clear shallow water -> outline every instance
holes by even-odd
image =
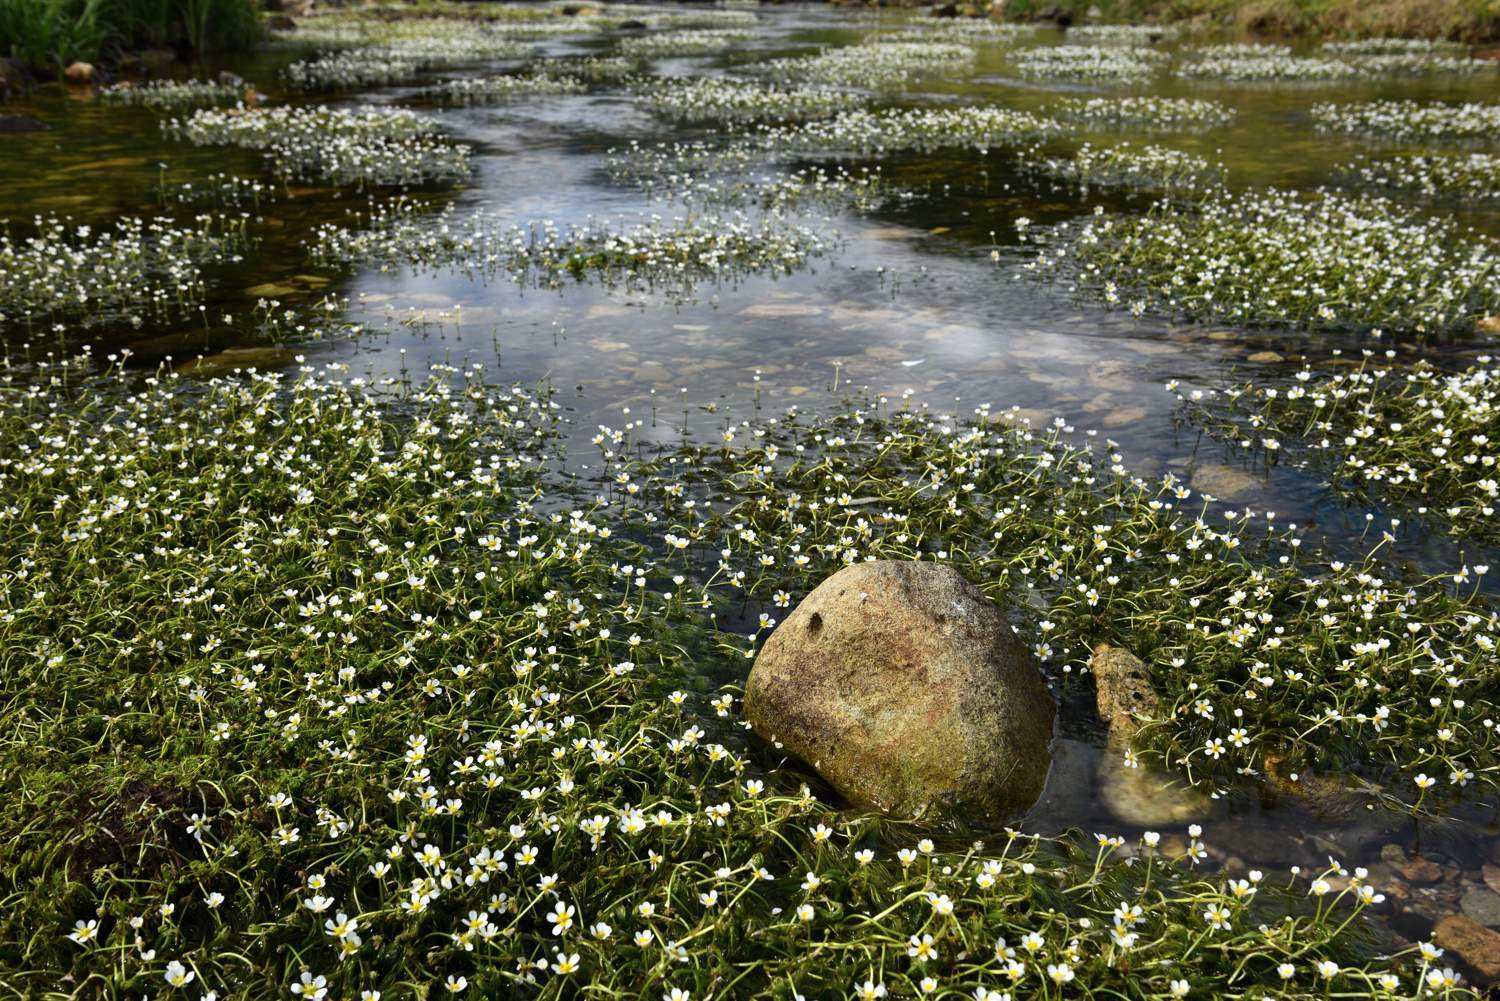
[[[2,332],[13,357],[92,344],[97,355],[128,345],[141,367],[265,343],[243,320],[261,296],[307,306],[331,294],[347,300],[346,317],[380,331],[356,340],[281,341],[253,360],[261,367],[340,363],[352,374],[382,380],[440,365],[484,365],[491,381],[556,387],[583,441],[601,424],[651,416],[648,432],[664,441],[721,427],[726,413],[832,408],[846,392],[874,392],[964,414],[987,402],[1042,423],[1057,417],[1115,440],[1134,473],[1220,483],[1225,501],[1296,520],[1337,546],[1350,544],[1365,522],[1310,475],[1289,468],[1249,469],[1231,451],[1177,421],[1177,405],[1163,383],[1214,389],[1248,378],[1286,378],[1303,355],[1322,364],[1333,349],[1379,348],[1453,364],[1494,347],[1484,342],[1401,344],[1131,319],[1014,276],[1023,251],[1012,235],[1017,217],[1045,224],[1149,203],[1149,197],[1040,184],[1021,174],[1008,150],[851,160],[850,166],[879,166],[894,188],[910,192],[865,215],[843,212],[816,223],[843,237],[837,252],[792,275],[755,277],[699,291],[688,303],[654,292],[576,283],[554,292],[470,280],[454,272],[323,271],[307,263],[303,244],[314,227],[367,204],[364,194],[299,186],[258,211],[257,245],[244,266],[211,272],[210,314],[240,317],[233,323],[68,332],[60,343],[42,329]],[[461,214],[483,209],[522,224],[543,218],[562,225],[680,213],[609,177],[606,152],[630,141],[711,137],[716,129],[669,126],[617,88],[582,95],[528,98],[495,107],[445,109],[417,104],[475,150],[473,178],[458,190],[431,196]],[[982,103],[1044,112],[1060,95],[1148,93],[1217,98],[1239,110],[1234,123],[1198,134],[1082,133],[1079,138],[1147,140],[1224,161],[1230,186],[1319,186],[1335,166],[1377,145],[1314,133],[1307,109],[1317,101],[1396,97],[1496,99],[1500,76],[1348,84],[1159,82],[1149,87],[1038,83],[1019,79],[997,49],[982,47],[974,74],[921,84],[891,97],[900,103]],[[9,155],[0,159],[0,215],[20,234],[33,214],[58,213],[94,224],[158,209],[157,187],[227,171],[255,177],[261,165],[253,152],[193,147],[163,139],[153,112],[104,106],[85,94],[46,89],[5,110],[41,118],[51,131],[2,137]],[[1209,823],[1233,823],[1239,842],[1222,861],[1261,866],[1313,865],[1330,855],[1373,863],[1386,843],[1431,846],[1467,872],[1487,857],[1490,819],[1422,833],[1389,818],[1319,818],[1275,798],[1250,796],[1194,808]],[[1110,830],[1176,823],[1149,788],[1113,795],[1127,780],[1103,753],[1086,705],[1071,705],[1053,776],[1029,826]],[[713,74],[760,55],[854,40],[877,21],[819,7],[765,8],[756,41],[729,54],[656,60],[658,75]],[[1419,566],[1450,566],[1454,544],[1408,528],[1395,553]],[[227,64],[277,100],[279,72],[294,54],[272,52]],[[540,44],[549,56],[607,51],[608,39],[583,37]],[[332,103],[413,103],[416,85],[336,98]],[[1484,232],[1500,233],[1500,212],[1439,205]],[[511,68],[510,60],[443,72],[447,78]],[[1251,362],[1251,356],[1270,349],[1285,362]]]

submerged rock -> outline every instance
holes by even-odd
[[[0,114],[0,133],[24,133],[46,131],[50,129],[49,125],[37,119],[22,115]]]
[[[905,815],[929,806],[949,808],[988,819],[1003,819],[1025,810],[1036,801],[1048,773],[1055,706],[1034,658],[1013,633],[997,607],[952,568],[925,562],[875,561],[847,566],[814,589],[774,632],[756,658],[745,692],[745,715],[757,733],[808,763],[851,802]]]
[[[1160,699],[1150,683],[1147,666],[1128,650],[1100,643],[1093,651],[1089,664],[1094,679],[1098,714],[1108,725],[1112,739],[1128,744],[1144,723],[1160,717]]]
[[[1457,957],[1467,968],[1473,979],[1482,987],[1500,980],[1500,934],[1484,926],[1465,914],[1453,914],[1438,921],[1432,935],[1435,943]]]
[[[92,64],[81,61],[77,61],[64,68],[63,75],[66,80],[73,83],[86,83],[92,81],[95,72]]]
[[[1125,744],[1112,738],[1098,763],[1097,788],[1105,807],[1119,822],[1144,827],[1165,826],[1206,819],[1214,813],[1214,805],[1209,797],[1156,768],[1141,761],[1130,767],[1125,764]]]

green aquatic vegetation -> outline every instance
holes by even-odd
[[[544,221],[518,226],[488,212],[455,213],[451,207],[435,215],[411,199],[399,199],[357,214],[351,226],[324,225],[317,230],[309,250],[313,262],[325,266],[361,265],[386,271],[451,269],[472,278],[506,278],[519,284],[556,288],[568,281],[595,280],[632,287],[661,287],[669,293],[689,295],[699,282],[726,282],[750,273],[786,274],[833,250],[838,235],[823,233],[774,214],[756,216],[703,213],[631,225],[598,223],[566,229]]]
[[[534,61],[530,67],[536,74],[548,76],[574,77],[593,82],[609,82],[620,81],[638,75],[641,71],[640,61],[624,56],[591,56],[587,57],[552,57]]]
[[[922,78],[957,75],[971,68],[976,53],[970,45],[930,40],[915,41],[897,39],[826,49],[813,55],[777,58],[747,65],[744,70],[770,76],[773,80],[874,89],[896,87]]]
[[[609,150],[606,167],[613,180],[642,188],[651,199],[703,208],[734,208],[753,206],[769,212],[854,209],[867,211],[881,204],[890,192],[878,168],[853,171],[841,165],[805,167],[788,171],[767,167],[758,151],[749,143],[716,144],[698,141],[644,145],[635,141],[623,150]]]
[[[1112,44],[1150,44],[1174,38],[1178,32],[1177,27],[1172,25],[1138,24],[1100,24],[1096,25],[1073,25],[1066,28],[1065,37],[1069,43]]]
[[[167,185],[164,178],[159,194],[163,205],[184,205],[225,209],[259,209],[276,199],[276,185],[267,181],[219,172],[198,181]]]
[[[857,93],[827,87],[777,86],[718,77],[648,80],[633,85],[631,89],[642,97],[647,107],[657,114],[686,121],[786,121],[828,117],[864,104],[865,97]]]
[[[1028,150],[1021,159],[1024,168],[1086,187],[1096,184],[1106,186],[1169,190],[1196,191],[1220,184],[1223,170],[1205,158],[1179,150],[1148,144],[1137,146],[1127,143],[1098,148],[1086,142],[1070,156],[1045,156],[1036,149]]]
[[[170,989],[234,998],[472,996],[734,998],[923,996],[991,1000],[1008,993],[1175,997],[1286,991],[1462,997],[1430,947],[1385,955],[1368,939],[1362,913],[1382,899],[1362,870],[1231,875],[1197,868],[1214,833],[1192,825],[1174,850],[1160,834],[1039,839],[1009,830],[959,839],[921,825],[836,810],[811,795],[799,772],[752,745],[740,724],[738,689],[707,678],[744,672],[740,638],[718,634],[711,612],[765,591],[773,574],[805,589],[849,549],[894,555],[955,538],[954,561],[971,566],[993,533],[1042,579],[1104,561],[1132,576],[1127,539],[1154,538],[1175,515],[1137,509],[1129,482],[1100,468],[1098,489],[1083,484],[1090,457],[1049,433],[915,414],[852,411],[820,423],[796,415],[737,430],[746,439],[635,460],[639,421],[597,435],[609,482],[585,500],[556,482],[561,404],[518,389],[442,381],[396,396],[317,375],[218,380],[196,390],[170,375],[73,394],[77,374],[61,365],[53,383],[0,404],[0,519],[25,530],[0,532],[0,668],[6,684],[0,758],[17,791],[0,802],[0,863],[13,919],[0,926],[9,982],[28,995],[79,982],[124,995]],[[1304,618],[1281,607],[1283,572],[1262,582],[1275,597],[1227,592],[1239,565],[1208,529],[1209,553],[1184,549],[1177,603],[1204,585],[1212,636],[1185,653],[1222,644],[1221,614],[1251,627],[1259,608],[1275,608],[1295,638]],[[1360,653],[1337,685],[1346,702],[1391,700],[1390,725],[1362,724],[1372,747],[1405,735],[1407,703],[1435,687],[1448,718],[1457,699],[1438,679],[1470,677],[1468,665],[1423,659],[1406,679],[1404,635],[1388,658],[1403,690],[1359,692],[1377,659]],[[1379,584],[1341,573],[1330,586],[1339,631],[1368,636],[1393,627]],[[1298,670],[1243,701],[1254,727],[1272,706],[1287,715],[1328,682],[1288,651],[1267,655]],[[1215,711],[1213,733],[1235,724],[1233,679],[1196,694]],[[680,483],[725,483],[744,493],[731,505],[695,506]],[[724,565],[703,581],[689,568],[694,549],[724,550]],[[1055,497],[1086,507],[993,508],[989,501]],[[1097,629],[1133,620],[1105,594]],[[883,490],[878,506],[851,506],[837,491]],[[1345,593],[1373,603],[1373,620],[1336,599]],[[1039,552],[1081,528],[1077,550]],[[1491,735],[1454,740],[1468,756]]]
[[[1051,110],[1058,118],[1091,126],[1119,127],[1124,126],[1144,127],[1157,130],[1184,130],[1210,128],[1226,124],[1235,117],[1235,110],[1219,101],[1196,98],[1170,98],[1151,96],[1118,97],[1066,98]]]
[[[1375,138],[1396,141],[1423,140],[1468,140],[1493,141],[1500,135],[1500,104],[1460,103],[1453,104],[1431,103],[1409,100],[1378,100],[1347,104],[1323,103],[1313,106],[1310,113],[1316,126],[1322,131],[1365,134]]]
[[[344,109],[319,106],[289,107],[204,109],[185,119],[172,119],[163,125],[168,135],[198,145],[228,145],[263,151],[278,178],[321,182],[365,188],[371,186],[408,186],[462,181],[469,175],[469,148],[440,136],[435,120],[401,108]]]
[[[1025,269],[1113,305],[1126,304],[1137,316],[1149,311],[1207,321],[1310,330],[1380,329],[1406,333],[1468,332],[1478,320],[1500,311],[1500,250],[1493,240],[1444,218],[1428,217],[1381,198],[1325,192],[1306,194],[1274,191],[1222,192],[1193,205],[1163,199],[1139,216],[1099,216],[1045,233],[1022,233],[1041,248]]]
[[[100,89],[98,93],[100,100],[112,104],[147,107],[156,110],[176,110],[186,108],[236,103],[244,99],[247,85],[242,82],[221,82],[197,80],[159,80],[136,83],[128,81],[109,85]]]
[[[528,96],[549,96],[584,93],[588,86],[581,78],[543,73],[475,77],[462,77],[445,81],[422,92],[422,96],[454,104],[473,105],[502,102]]]
[[[1319,373],[1305,367],[1287,384],[1248,384],[1182,399],[1190,421],[1235,444],[1259,463],[1313,469],[1343,497],[1405,513],[1479,545],[1500,545],[1500,374],[1489,356],[1480,356],[1477,364],[1461,372],[1444,372],[1423,361],[1409,368],[1368,358],[1358,369]]]
[[[895,108],[872,111],[860,109],[846,112],[825,121],[814,121],[796,125],[765,128],[748,140],[751,149],[773,152],[881,154],[909,150],[932,150],[948,148],[969,148],[980,152],[1049,136],[1062,131],[1057,121],[1024,111],[990,106],[982,107]]]
[[[1274,45],[1224,44],[1191,50],[1174,71],[1179,77],[1239,82],[1250,81],[1323,81],[1347,79],[1360,76],[1360,68],[1347,60],[1320,56],[1295,56],[1287,46]]]
[[[1168,59],[1165,54],[1151,49],[1131,47],[1065,44],[1054,46],[1042,46],[1021,50],[1011,57],[1023,76],[1034,79],[1068,79],[1131,82],[1145,81],[1156,75]]]
[[[618,46],[619,54],[636,59],[645,59],[719,52],[753,38],[753,32],[739,29],[688,29],[635,36],[623,39]]]
[[[147,321],[179,317],[194,312],[207,293],[201,270],[208,265],[238,263],[249,242],[243,219],[203,214],[185,225],[170,218],[123,217],[107,227],[80,225],[54,215],[33,219],[34,234],[21,238],[0,230],[0,323],[80,318],[89,321],[126,320],[139,327]]]
[[[1482,153],[1471,153],[1466,155],[1444,155],[1410,154],[1376,158],[1361,157],[1337,170],[1346,183],[1421,194],[1429,198],[1460,199],[1466,202],[1480,202],[1500,199],[1500,156]]]
[[[379,44],[358,46],[326,53],[313,59],[296,61],[287,66],[283,74],[290,84],[305,90],[348,89],[409,81],[438,68],[482,60],[519,59],[530,55],[532,47],[529,43],[470,26],[468,31],[437,34],[409,34]],[[443,21],[436,23],[445,25],[460,23]]]
[[[1321,47],[1324,51],[1343,56],[1392,55],[1460,55],[1467,51],[1460,43],[1436,39],[1410,38],[1363,38],[1365,39],[1325,41]]]

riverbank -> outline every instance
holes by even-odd
[[[7,76],[28,72],[46,77],[62,74],[67,67],[80,63],[119,63],[131,54],[146,52],[166,53],[175,59],[203,53],[242,50],[256,43],[263,31],[259,0],[120,0],[107,4],[81,0],[8,0],[0,6],[0,54],[11,66],[0,68],[0,88],[7,82]]]
[[[1089,21],[1124,23],[1198,24],[1204,27],[1235,27],[1253,34],[1287,38],[1307,37],[1311,38],[1382,37],[1440,39],[1478,44],[1500,40],[1500,4],[1490,0],[1264,0],[1243,3],[1231,0],[1002,0],[997,13],[1005,20],[1049,19],[1077,24]]]

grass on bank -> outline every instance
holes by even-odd
[[[1071,15],[1074,23],[1084,23],[1091,8],[1099,8],[1104,21],[1169,23],[1194,20],[1213,26],[1232,25],[1255,33],[1283,36],[1440,38],[1475,43],[1500,39],[1500,4],[1493,0],[1249,0],[1017,0],[1003,0],[1003,17],[1021,19],[1059,10]]]
[[[76,61],[92,62],[140,49],[165,47],[199,53],[242,49],[253,44],[262,33],[260,5],[256,0],[0,0],[0,56],[11,57],[35,69],[57,71]]]

